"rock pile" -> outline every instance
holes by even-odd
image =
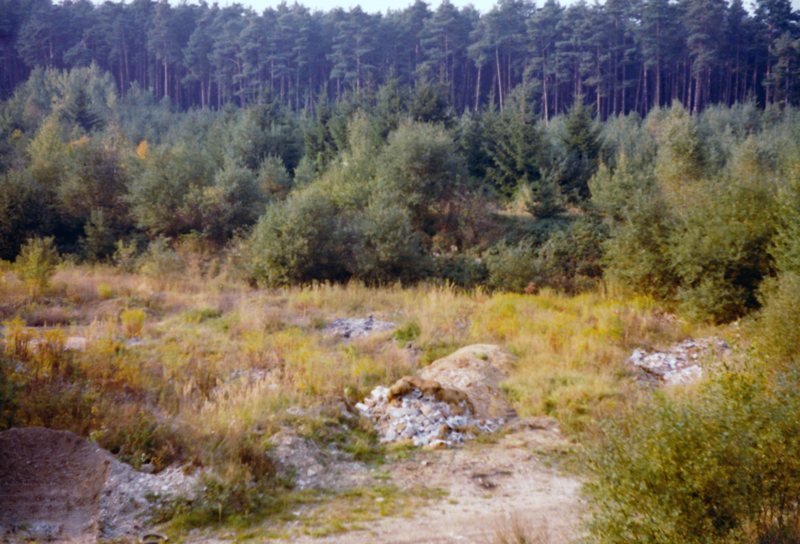
[[[148,518],[154,514],[160,506],[176,496],[192,499],[196,494],[198,484],[202,472],[196,471],[192,474],[185,473],[182,467],[173,466],[157,474],[147,473],[153,470],[152,465],[142,465],[142,472],[137,471],[130,466],[114,460],[109,467],[99,505],[99,536],[104,540],[116,540],[140,534],[147,525]]]
[[[392,390],[379,385],[363,403],[359,403],[355,406],[362,414],[374,421],[381,443],[407,441],[417,446],[425,446],[430,448],[447,447],[475,438],[480,432],[491,433],[504,423],[504,419],[490,420],[475,419],[468,399],[462,399],[455,405],[443,400],[438,400],[434,394],[424,394],[420,388],[413,387],[401,397],[392,397]]]
[[[403,441],[428,448],[447,447],[474,438],[477,434],[494,432],[515,414],[499,387],[512,363],[513,355],[495,345],[473,345],[461,349],[447,357],[437,360],[421,372],[421,378],[403,377],[390,388],[378,387],[363,402],[356,405],[359,411],[374,422],[382,443],[389,443]]]
[[[634,350],[628,361],[632,366],[643,371],[651,378],[668,385],[684,384],[693,382],[703,376],[703,370],[699,362],[713,355],[723,355],[729,351],[728,345],[720,339],[715,337],[711,337],[695,340],[691,339],[675,344],[665,351],[657,351],[649,353],[639,349]]]
[[[333,320],[324,330],[326,336],[338,336],[344,338],[354,338],[367,336],[377,332],[391,330],[395,328],[395,324],[390,322],[377,321],[371,314],[368,318],[362,319],[357,319],[341,318]]]

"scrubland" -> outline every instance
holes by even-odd
[[[517,360],[503,388],[520,416],[549,415],[556,418],[573,447],[548,455],[566,470],[577,470],[588,483],[588,538],[601,542],[628,542],[631,535],[644,535],[648,542],[765,542],[792,542],[797,529],[794,443],[800,435],[796,418],[791,335],[776,336],[794,310],[778,296],[758,315],[723,326],[683,318],[662,302],[608,285],[570,296],[547,289],[523,295],[429,284],[370,287],[354,282],[268,289],[252,287],[238,275],[235,259],[217,257],[219,263],[185,250],[170,255],[183,263],[178,274],[141,257],[134,273],[109,265],[78,265],[65,261],[45,266],[45,275],[23,274],[19,265],[5,267],[0,281],[4,352],[0,369],[0,425],[66,429],[88,438],[135,467],[182,464],[187,471],[203,470],[202,493],[192,501],[173,500],[158,516],[176,536],[194,527],[216,527],[229,536],[278,537],[298,506],[308,510],[304,532],[319,536],[350,529],[377,517],[408,514],[430,501],[442,499],[442,490],[424,488],[402,489],[378,477],[373,485],[334,492],[295,489],[292,472],[278,470],[271,453],[273,436],[286,430],[325,446],[332,444],[373,468],[415,455],[415,448],[390,449],[378,443],[368,421],[349,416],[342,408],[360,401],[375,385],[386,385],[461,347],[477,343],[497,344],[511,351]],[[720,336],[734,348],[734,357],[718,364],[702,383],[660,392],[641,385],[625,361],[634,348],[660,349],[684,338]],[[346,341],[324,335],[324,327],[335,318],[370,316],[397,324],[395,330]],[[516,534],[511,526],[498,531],[498,541]]]
[[[345,417],[339,407],[360,401],[376,385],[386,385],[461,347],[478,342],[502,345],[517,356],[513,374],[503,386],[520,416],[551,414],[576,444],[597,432],[597,423],[638,399],[638,390],[624,361],[634,347],[663,347],[685,336],[725,331],[702,329],[667,312],[649,297],[630,298],[598,290],[571,297],[544,290],[535,295],[491,293],[480,289],[466,292],[447,286],[424,285],[369,288],[357,283],[257,290],[236,279],[224,263],[216,275],[188,272],[154,278],[142,273],[127,273],[115,267],[62,264],[34,295],[14,272],[5,272],[0,283],[5,346],[0,402],[3,427],[35,425],[71,431],[91,439],[135,467],[153,463],[158,470],[174,462],[207,469],[207,497],[188,509],[178,504],[164,516],[190,526],[231,521],[246,523],[271,515],[278,516],[296,501],[311,500],[308,493],[294,493],[291,478],[276,471],[270,456],[271,437],[284,427],[324,444],[334,443],[365,463],[382,463],[398,455],[378,444],[368,422]],[[349,342],[324,336],[323,327],[336,317],[364,317],[368,315],[398,324],[396,330]],[[85,349],[65,349],[77,337],[86,339]],[[398,499],[401,509],[417,500],[407,494]],[[435,490],[420,491],[423,498],[436,496]],[[375,489],[356,492],[375,495]]]
[[[298,503],[333,504],[343,518],[403,512],[427,494],[378,485],[334,495],[297,489],[295,475],[276,466],[273,437],[289,431],[373,466],[416,452],[384,449],[368,423],[343,412],[379,384],[385,385],[469,343],[495,343],[515,353],[516,365],[503,387],[519,415],[552,415],[574,445],[566,457],[587,477],[587,539],[607,543],[797,542],[799,538],[800,466],[795,460],[800,313],[800,112],[791,105],[744,103],[692,111],[679,104],[599,120],[582,100],[545,123],[525,86],[514,89],[504,107],[457,113],[444,94],[427,85],[406,93],[391,85],[298,114],[274,102],[215,111],[170,112],[141,93],[120,101],[108,77],[93,68],[35,73],[0,111],[0,259],[0,316],[5,350],[0,368],[0,428],[29,425],[73,430],[137,467],[179,463],[203,475],[203,492],[193,503],[175,501],[160,516],[179,528],[207,525],[246,527],[257,520],[280,519]],[[734,351],[698,384],[657,391],[638,385],[625,361],[634,348],[662,348],[684,338],[713,336],[724,339]],[[370,316],[398,324],[394,331],[345,342],[323,334],[333,318]],[[321,533],[345,528],[334,518]]]

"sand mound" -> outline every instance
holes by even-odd
[[[69,432],[34,428],[8,430],[0,434],[0,537],[22,540],[52,540],[82,542],[93,542],[97,540],[100,503],[109,466],[113,460],[110,454],[93,444]]]
[[[498,346],[479,344],[465,347],[444,358],[438,360],[420,372],[422,379],[436,381],[444,387],[457,389],[464,392],[470,400],[475,417],[483,419],[513,417],[515,413],[498,385],[507,378],[513,361],[513,355]]]

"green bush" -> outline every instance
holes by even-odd
[[[421,335],[421,328],[418,319],[412,319],[396,329],[392,336],[397,342],[400,347],[405,347],[407,343],[415,341]]]
[[[20,253],[14,263],[14,270],[19,279],[27,285],[31,296],[35,296],[41,293],[49,287],[49,281],[61,259],[55,246],[53,237],[29,239],[22,247]]]
[[[380,198],[373,200],[365,211],[355,219],[354,233],[355,237],[354,254],[351,265],[354,277],[372,285],[385,284],[397,281],[411,283],[427,275],[430,260],[426,254],[419,234],[413,230],[409,210]]]
[[[388,142],[378,158],[378,182],[383,190],[394,195],[396,203],[410,209],[413,226],[418,229],[430,229],[429,223],[433,217],[432,208],[449,200],[457,187],[468,179],[465,161],[457,152],[452,136],[440,126],[418,123],[405,123],[389,135]]]
[[[759,373],[722,373],[700,387],[696,394],[684,396],[657,394],[651,403],[606,426],[606,442],[590,457],[594,478],[585,488],[594,510],[588,526],[591,541],[605,544],[638,542],[644,544],[711,544],[741,542],[796,542],[800,535],[800,458],[796,455],[800,442],[800,397],[797,393],[799,375],[795,372],[771,382]]]
[[[184,271],[186,264],[174,250],[169,245],[170,241],[168,238],[158,237],[150,243],[145,253],[140,257],[139,264],[141,273],[154,280],[162,281],[172,275],[178,274]]]
[[[253,225],[263,211],[268,196],[261,192],[255,174],[248,169],[232,160],[227,160],[222,168],[215,173],[212,186],[194,186],[186,195],[178,215],[182,216],[186,227],[201,234],[203,238],[221,246],[237,232]]]
[[[124,200],[130,180],[130,172],[123,165],[123,143],[115,139],[94,136],[82,138],[70,145],[64,158],[63,172],[56,190],[59,208],[64,216],[81,225],[88,223],[96,212],[104,214],[110,227],[112,220],[119,230],[128,229],[133,225],[128,208]]]
[[[13,172],[0,177],[0,258],[7,260],[14,260],[27,239],[52,233],[58,221],[54,195],[51,187],[40,182],[26,172]]]
[[[285,200],[292,188],[292,179],[279,157],[269,156],[263,161],[259,167],[256,182],[260,191],[263,196],[264,201]]]
[[[506,291],[522,293],[532,283],[539,283],[541,279],[541,273],[540,264],[536,258],[535,251],[530,243],[523,241],[515,246],[510,246],[503,242],[499,243],[483,255],[488,271],[488,282],[489,287]]]
[[[115,245],[115,250],[112,257],[115,265],[124,272],[131,273],[135,272],[137,258],[139,251],[138,244],[133,240],[128,241],[122,240],[118,240]]]
[[[106,216],[102,210],[92,210],[89,219],[84,227],[85,236],[81,241],[84,256],[91,261],[98,261],[113,254],[116,248],[116,240],[115,233],[110,221]]]
[[[214,175],[219,167],[199,144],[192,142],[182,142],[169,147],[164,146],[152,149],[144,156],[133,159],[131,168],[134,173],[132,181],[129,186],[129,193],[125,198],[130,207],[138,228],[153,235],[175,236],[193,229],[202,231],[203,225],[197,222],[203,214],[192,212],[204,190],[214,185]]]
[[[436,259],[436,267],[438,277],[453,285],[461,288],[470,289],[474,288],[484,283],[489,278],[489,271],[483,260],[467,254],[457,254],[453,255],[444,255]]]
[[[276,286],[329,280],[334,281],[346,279],[350,276],[347,266],[345,235],[337,216],[338,210],[322,185],[313,185],[302,191],[293,194],[284,202],[271,204],[256,226],[250,240],[251,259],[250,264],[251,274],[256,281],[265,285]]]
[[[679,281],[678,298],[684,311],[694,316],[721,322],[731,321],[758,307],[757,292],[760,282],[772,272],[772,261],[769,251],[775,230],[773,215],[775,204],[773,185],[741,177],[697,184],[704,191],[701,197],[683,204],[679,223],[672,232],[667,249],[672,267]]]
[[[800,314],[797,310],[800,305],[800,276],[791,272],[784,272],[777,277],[768,279],[761,287],[761,299],[764,305],[751,324],[753,340],[760,350],[775,360],[782,363],[790,363],[796,361],[800,355]]]
[[[582,215],[572,221],[567,229],[556,231],[538,252],[544,284],[569,293],[575,293],[589,288],[602,278],[603,272],[601,261],[603,254],[602,245],[609,236],[607,226],[591,215]]]

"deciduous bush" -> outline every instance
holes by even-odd
[[[657,395],[650,406],[645,406],[606,427],[607,441],[590,460],[596,478],[586,487],[595,512],[589,524],[590,541],[607,544],[638,542],[644,544],[703,544],[735,542],[783,543],[796,542],[800,537],[800,462],[796,453],[800,443],[798,376],[797,372],[780,376],[775,385],[758,373],[722,374],[701,387],[696,395],[678,396]]]
[[[439,126],[419,123],[405,123],[389,135],[388,142],[378,160],[378,184],[382,189],[393,193],[398,204],[408,208],[411,212],[412,223],[415,228],[425,230],[430,228],[434,208],[447,202],[452,196],[456,188],[467,180],[466,166],[463,159],[456,151],[455,144],[449,133]]]
[[[483,255],[488,271],[488,285],[492,288],[513,292],[522,293],[529,284],[541,282],[541,268],[535,254],[535,250],[529,242],[523,241],[515,246],[511,246],[502,241]]]
[[[764,305],[751,324],[754,342],[763,353],[779,364],[794,363],[800,355],[800,313],[798,309],[800,305],[800,276],[793,272],[783,272],[778,277],[767,279],[761,287],[761,300]]]
[[[50,279],[55,272],[56,267],[60,261],[60,257],[54,243],[54,237],[29,239],[22,247],[14,265],[15,274],[27,285],[31,296],[36,296],[48,288]]]
[[[538,251],[542,280],[545,284],[568,293],[576,293],[591,288],[603,277],[602,261],[603,253],[602,246],[609,236],[608,227],[593,216],[583,215],[573,220],[566,229],[555,231],[549,239]]]
[[[318,281],[346,279],[350,274],[347,267],[345,236],[337,209],[322,185],[313,185],[303,191],[293,194],[283,203],[274,203],[268,207],[256,226],[250,241],[251,261],[251,272],[255,280],[266,285],[285,285]]]
[[[149,244],[146,251],[139,259],[139,266],[141,273],[163,285],[166,280],[171,277],[184,271],[186,263],[182,261],[176,251],[170,247],[170,239],[163,237],[158,237]]]
[[[350,264],[354,277],[368,284],[384,284],[400,281],[404,283],[411,283],[424,277],[429,272],[430,263],[419,235],[413,228],[409,211],[377,195],[362,214],[355,218],[353,258]]]
[[[685,312],[703,318],[723,322],[731,321],[758,307],[757,290],[762,279],[771,273],[772,265],[769,249],[775,230],[773,211],[775,207],[774,185],[745,178],[738,177],[700,184],[703,193],[696,200],[684,203],[679,213],[680,221],[672,231],[667,249],[672,267],[678,279],[679,286],[677,296]]]
[[[15,259],[26,240],[32,237],[52,234],[57,220],[54,194],[51,188],[38,182],[26,172],[13,172],[0,177],[0,258],[7,260]]]

